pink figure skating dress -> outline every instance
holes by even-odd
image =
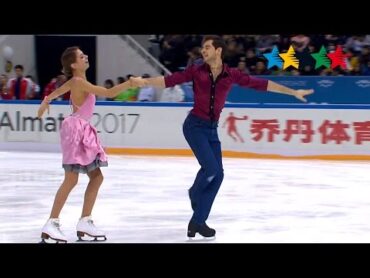
[[[61,144],[63,159],[63,168],[67,171],[71,171],[81,173],[87,173],[92,171],[99,167],[108,166],[107,157],[98,137],[96,129],[91,125],[90,120],[92,118],[95,105],[96,99],[94,94],[89,93],[84,102],[80,107],[73,105],[79,109],[63,120],[60,132]]]

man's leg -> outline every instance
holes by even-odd
[[[208,215],[210,212],[202,212],[201,210],[203,207],[201,204],[202,198],[201,199],[202,193],[215,178],[218,180],[220,179],[220,174],[222,171],[222,167],[220,167],[220,159],[215,156],[214,151],[208,139],[208,134],[210,134],[209,128],[205,127],[195,127],[191,125],[184,125],[184,133],[185,137],[198,161],[201,166],[201,169],[198,173],[190,192],[191,201],[195,203],[194,212],[192,219],[198,224],[204,224],[204,215]],[[204,207],[208,209],[209,204]]]
[[[209,215],[214,201],[220,187],[222,183],[224,175],[223,169],[222,158],[221,144],[217,135],[214,139],[210,144],[217,163],[218,163],[218,172],[214,178],[201,193],[200,210],[201,214],[200,217],[200,221],[205,222]]]
[[[196,191],[194,187],[194,184],[198,184],[199,183],[199,179],[201,179],[204,174],[205,169],[201,168],[200,169],[198,172],[192,187],[188,190],[190,201],[191,199],[191,206],[193,210],[194,212],[194,210],[197,205],[197,202],[196,204],[195,200],[197,196],[199,199],[199,194],[194,194],[194,191]]]

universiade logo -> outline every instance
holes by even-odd
[[[347,69],[346,58],[349,56],[343,52],[342,47],[338,45],[334,52],[328,53],[325,47],[323,45],[319,52],[314,53],[310,54],[315,61],[315,69],[322,67],[329,68],[333,69],[339,66],[343,69]],[[268,69],[276,66],[278,68],[283,70],[291,66],[292,67],[297,69],[300,67],[300,63],[305,62],[300,60],[297,56],[295,51],[292,45],[291,45],[286,53],[279,53],[277,46],[274,46],[271,52],[262,55],[268,60]],[[301,64],[301,68],[305,66],[304,64]]]
[[[370,87],[370,81],[368,80],[360,80],[356,82],[356,85],[362,88],[365,88]]]
[[[331,80],[327,80],[323,79],[325,80],[321,80],[317,82],[320,87],[328,88],[332,86],[334,83],[335,82]]]

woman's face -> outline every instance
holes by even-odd
[[[73,65],[75,70],[86,70],[89,66],[88,56],[83,53],[80,49],[77,49],[76,53],[77,57],[76,61]]]

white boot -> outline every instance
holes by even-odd
[[[50,238],[58,242],[60,242],[59,241],[67,243],[67,239],[60,229],[60,225],[59,218],[50,218],[46,223],[42,229],[41,238],[42,238],[42,242],[45,242],[45,239],[49,239]]]
[[[103,238],[103,240],[106,240],[106,237],[104,232],[100,230],[98,230],[94,224],[91,216],[85,216],[87,217],[80,218],[76,228],[77,230],[77,235],[80,241],[84,235],[87,235],[94,238],[96,240],[99,238]]]

